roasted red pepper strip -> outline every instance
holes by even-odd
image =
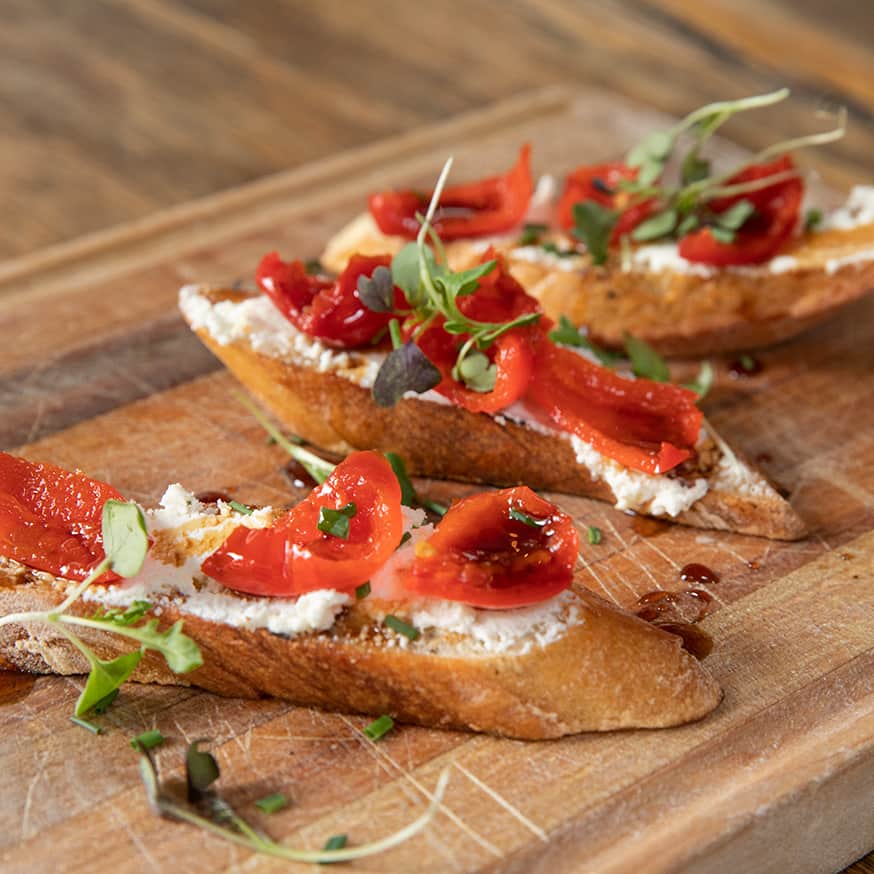
[[[101,523],[103,506],[108,499],[124,500],[120,493],[108,484],[92,479],[80,473],[70,472],[50,464],[41,464],[0,452],[0,554],[35,569],[73,580],[82,580],[105,556],[102,545]],[[108,583],[118,579],[117,575],[107,573],[100,578],[99,583]]]
[[[700,431],[702,414],[695,404],[696,395],[685,388],[644,379],[626,379],[605,368],[592,363],[573,351],[546,341],[538,346],[533,376],[524,401],[546,423],[576,435],[599,452],[626,467],[652,474],[666,473],[691,456]]]
[[[525,144],[520,151],[516,165],[505,174],[470,183],[447,187],[443,190],[433,226],[440,238],[445,242],[461,238],[498,234],[512,229],[523,221],[533,192],[533,183],[530,168],[530,146]],[[410,190],[375,193],[369,199],[369,209],[379,229],[385,234],[402,236],[408,239],[415,239],[421,226],[415,214],[424,214],[432,196]]]
[[[561,227],[567,230],[574,229],[573,205],[590,200],[601,206],[620,212],[620,216],[611,234],[611,244],[617,244],[622,236],[631,232],[634,228],[655,211],[657,203],[653,198],[628,206],[632,196],[619,188],[619,182],[636,179],[638,169],[629,167],[620,161],[597,165],[583,165],[568,175],[558,207],[558,220]]]
[[[302,261],[283,262],[277,253],[270,253],[264,257],[259,265],[256,276],[258,284],[285,316],[304,333],[318,338],[328,345],[340,348],[354,348],[369,344],[386,330],[391,314],[373,312],[362,303],[357,288],[358,278],[363,275],[370,277],[378,266],[390,267],[392,257],[353,255],[341,275],[335,281],[308,274]],[[401,307],[407,305],[402,292],[395,288],[396,306]]]
[[[468,335],[451,335],[443,329],[444,320],[442,316],[417,339],[417,344],[441,372],[443,379],[435,390],[468,411],[490,413],[498,412],[518,400],[525,392],[531,377],[533,364],[533,347],[538,337],[539,323],[532,326],[516,328],[497,338],[485,353],[496,366],[497,374],[494,390],[485,393],[473,391],[451,377],[460,346],[468,339]],[[510,274],[503,259],[490,249],[481,259],[482,263],[496,258],[498,265],[480,280],[479,286],[473,294],[458,298],[458,306],[464,315],[481,322],[504,323],[528,313],[539,312],[539,305]]]
[[[757,210],[744,224],[731,243],[721,242],[714,238],[709,227],[694,231],[681,239],[678,246],[679,254],[686,260],[718,266],[738,265],[760,263],[774,257],[790,238],[798,222],[803,194],[803,181],[798,177],[784,180],[762,189],[710,202],[709,207],[715,213],[722,213],[741,200],[749,200]],[[789,155],[776,161],[749,167],[727,180],[724,185],[740,184],[795,170],[795,163]]]
[[[578,551],[578,535],[571,518],[524,486],[499,491],[476,494],[453,504],[428,540],[417,544],[415,561],[401,572],[400,585],[409,592],[441,598],[483,608],[511,608],[537,603],[554,596],[570,586]]]
[[[370,451],[354,453],[338,465],[334,472],[303,501],[269,527],[262,529],[236,528],[218,550],[202,564],[204,573],[231,589],[259,596],[293,597],[318,589],[351,590],[366,581],[383,566],[399,544],[403,530],[400,486],[390,465],[382,454]],[[348,539],[318,529],[321,508],[338,510],[354,503],[354,513],[349,520]]]

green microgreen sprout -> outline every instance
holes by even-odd
[[[201,654],[196,642],[182,633],[182,622],[178,621],[166,631],[159,631],[157,618],[142,625],[133,625],[147,612],[143,602],[137,602],[124,612],[96,613],[90,617],[82,617],[68,612],[92,584],[109,571],[128,578],[136,575],[144,562],[149,546],[146,524],[142,511],[136,503],[110,499],[104,504],[102,512],[102,535],[105,558],[97,564],[83,581],[74,587],[59,605],[51,610],[8,614],[0,619],[0,625],[13,624],[41,623],[53,626],[84,656],[91,670],[73,712],[79,725],[84,714],[108,705],[114,692],[131,676],[146,651],[151,649],[161,653],[173,673],[186,673],[203,665]],[[111,632],[135,641],[141,645],[138,649],[109,660],[100,659],[94,652],[72,629],[78,627]]]
[[[845,135],[847,115],[845,108],[838,109],[835,126],[829,130],[778,142],[762,150],[724,172],[713,171],[710,160],[701,155],[703,147],[719,128],[736,114],[772,106],[788,98],[790,91],[784,88],[770,93],[737,100],[715,102],[695,110],[668,129],[652,131],[632,148],[626,156],[626,165],[637,170],[635,178],[621,181],[617,189],[625,195],[623,210],[653,200],[656,206],[652,214],[634,228],[628,236],[632,241],[640,243],[663,239],[678,239],[701,227],[707,227],[716,240],[730,244],[755,212],[754,203],[743,196],[798,177],[798,170],[777,171],[766,177],[734,183],[729,181],[744,169],[801,148],[824,145],[841,139]],[[571,207],[575,223],[574,235],[584,242],[596,266],[605,262],[612,235],[622,212],[585,200]],[[679,174],[676,181],[663,179],[663,174],[682,142],[688,144],[685,153],[678,157]],[[716,199],[742,197],[727,210],[715,212],[709,205]]]
[[[447,505],[419,496],[414,487],[408,473],[405,462],[399,454],[392,452],[386,452],[385,455],[391,466],[398,480],[401,490],[401,504],[413,508],[421,508],[442,517],[448,510]]]
[[[249,398],[237,392],[233,392],[236,398],[253,416],[267,433],[283,449],[305,469],[310,476],[318,483],[324,482],[337,466],[329,462],[290,439],[280,432],[273,424]]]
[[[506,332],[532,324],[540,318],[540,313],[528,313],[506,322],[481,322],[465,315],[459,305],[459,299],[475,293],[482,278],[497,268],[496,259],[461,271],[452,271],[447,264],[443,245],[433,227],[433,221],[452,163],[450,157],[442,168],[426,213],[419,217],[420,227],[416,241],[406,245],[393,257],[391,268],[391,283],[403,290],[409,304],[409,309],[397,309],[385,276],[377,270],[370,278],[359,282],[359,293],[364,304],[376,312],[394,312],[397,317],[389,323],[393,348],[380,367],[372,391],[375,402],[381,406],[393,406],[409,392],[421,394],[439,385],[442,374],[415,343],[441,316],[445,332],[460,337],[456,359],[452,368],[452,377],[473,391],[484,393],[493,391],[498,371],[486,353],[493,343]],[[529,230],[529,235],[541,233],[538,226]]]
[[[449,768],[441,772],[427,808],[419,817],[394,833],[370,843],[347,847],[345,836],[333,836],[330,849],[310,850],[289,847],[274,841],[251,826],[223,799],[216,793],[215,785],[220,775],[218,764],[210,752],[197,749],[201,741],[195,741],[189,748],[186,758],[186,771],[189,787],[195,786],[194,800],[188,805],[180,803],[162,791],[156,766],[149,749],[138,748],[140,774],[150,806],[160,816],[190,824],[227,841],[258,853],[285,860],[306,863],[327,863],[346,862],[379,854],[405,842],[424,830],[431,822],[440,808],[449,777]]]

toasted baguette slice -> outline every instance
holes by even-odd
[[[360,448],[399,452],[415,475],[497,485],[526,484],[533,488],[587,496],[609,501],[621,508],[668,518],[696,527],[729,530],[777,539],[798,539],[806,533],[802,520],[761,474],[735,455],[709,426],[698,450],[696,465],[684,470],[681,478],[624,472],[610,461],[598,474],[578,460],[574,446],[564,435],[511,418],[512,412],[495,416],[471,413],[445,402],[406,397],[390,410],[376,406],[369,392],[379,353],[356,352],[334,353],[294,329],[263,297],[245,292],[189,286],[181,291],[181,310],[204,343],[279,420],[310,443],[332,453],[345,454]],[[260,324],[234,322],[228,311],[232,304],[264,300]],[[689,489],[702,489],[706,481],[706,493],[687,508],[673,513],[671,505]]]
[[[381,624],[386,612],[405,617],[404,604],[367,599],[344,608],[329,629],[290,636],[225,624],[187,613],[185,600],[161,606],[160,623],[164,627],[182,618],[185,632],[199,644],[205,664],[184,677],[173,674],[160,657],[148,652],[132,678],[141,682],[193,685],[224,696],[246,697],[275,696],[300,704],[338,711],[391,715],[400,721],[536,740],[586,731],[671,726],[701,718],[716,707],[722,696],[718,685],[703,666],[683,648],[681,638],[665,632],[611,606],[582,587],[559,596],[559,610],[534,623],[512,617],[525,611],[506,611],[511,635],[514,621],[522,623],[514,641],[494,652],[477,636],[428,627],[412,642]],[[88,668],[81,654],[51,625],[0,625],[0,668],[66,675],[84,673]],[[50,609],[61,601],[66,590],[59,580],[0,559],[0,613]],[[81,636],[103,658],[112,658],[132,649],[131,642],[110,633],[81,629]],[[78,601],[73,612],[90,616],[96,605]]]
[[[537,246],[518,247],[518,233],[485,241],[463,240],[447,244],[447,257],[453,269],[464,269],[478,262],[489,244],[507,257],[511,273],[556,321],[563,314],[578,326],[586,326],[592,339],[604,345],[621,349],[626,332],[647,342],[664,356],[693,357],[765,346],[789,338],[821,321],[836,310],[874,290],[874,224],[802,234],[774,260],[754,267],[717,269],[678,263],[673,245],[637,247],[626,269],[619,253],[612,251],[605,266],[595,267],[587,255],[558,257]],[[352,254],[395,254],[408,240],[384,235],[367,212],[357,217],[329,242],[320,260],[328,270],[341,272]],[[556,244],[562,252],[574,248],[574,241],[557,233],[543,238]]]

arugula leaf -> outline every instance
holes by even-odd
[[[102,533],[104,550],[113,570],[123,577],[132,577],[138,573],[145,559],[149,546],[146,522],[142,511],[136,503],[108,499],[104,505],[102,513]]]
[[[497,366],[484,354],[475,350],[470,352],[456,364],[452,372],[453,378],[464,383],[469,388],[474,391],[484,393],[492,391],[495,387],[497,375]]]
[[[549,521],[549,519],[537,519],[523,512],[515,507],[511,507],[509,511],[509,517],[514,520],[533,528],[539,529],[546,525]]]
[[[663,358],[648,344],[626,333],[625,338],[625,349],[631,364],[632,371],[635,376],[649,379],[659,382],[670,382],[669,368]]]
[[[194,740],[189,746],[186,755],[186,779],[189,801],[194,802],[200,801],[207,790],[220,777],[220,770],[216,759],[210,752],[198,750],[199,744],[208,742],[204,739]]]
[[[710,362],[706,361],[701,363],[698,374],[694,382],[685,384],[685,387],[696,393],[700,399],[706,396],[711,389],[714,379],[714,370]]]
[[[380,368],[373,386],[372,394],[377,405],[383,407],[390,407],[395,405],[407,391],[422,393],[438,385],[442,378],[440,372],[415,343],[409,341],[399,348],[393,350],[386,358]]]
[[[393,312],[395,302],[394,287],[391,270],[385,266],[380,266],[375,269],[370,277],[363,274],[358,277],[357,288],[360,299],[369,310],[379,313]]]
[[[80,649],[91,664],[91,671],[76,704],[74,712],[79,718],[92,709],[127,680],[140,662],[143,654],[142,650],[136,650],[109,661],[100,660],[89,648]]]
[[[639,242],[653,240],[670,234],[676,226],[678,218],[677,212],[672,209],[668,209],[645,220],[636,226],[631,234],[632,239]]]
[[[607,259],[608,247],[613,230],[619,219],[621,213],[606,208],[592,201],[573,204],[572,212],[575,225],[572,233],[584,243],[592,258],[595,265],[602,265]]]
[[[560,315],[558,326],[549,333],[549,338],[554,342],[563,345],[587,349],[596,357],[598,361],[606,366],[611,367],[621,358],[622,354],[601,348],[588,339],[565,315]]]
[[[343,539],[348,539],[350,531],[350,519],[355,516],[357,508],[354,502],[350,502],[338,509],[334,509],[327,507],[320,507],[317,528],[324,533]]]

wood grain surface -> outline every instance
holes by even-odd
[[[384,150],[324,161],[345,148],[403,133],[401,157],[421,149],[429,137],[440,148],[521,116],[525,102],[474,117],[469,126],[411,137],[414,126],[482,107],[533,86],[570,81],[602,85],[668,112],[681,113],[703,101],[791,85],[796,99],[764,124],[751,118],[732,127],[732,137],[751,148],[809,125],[811,109],[840,102],[851,109],[851,130],[843,144],[807,157],[827,181],[840,188],[874,176],[874,17],[857,0],[734,0],[582,3],[571,0],[448,0],[428,5],[397,1],[232,3],[228,0],[0,0],[0,91],[2,95],[0,185],[9,218],[0,229],[0,257],[35,254],[0,264],[0,319],[6,360],[0,374],[0,446],[34,440],[135,398],[147,396],[213,370],[214,363],[165,311],[179,282],[197,278],[225,281],[247,273],[265,244],[314,253],[333,226],[320,210],[320,191],[355,168],[365,192],[377,177]],[[770,580],[869,528],[873,489],[864,469],[842,470],[842,458],[861,447],[871,358],[843,360],[843,350],[871,340],[865,325],[871,311],[862,306],[841,319],[838,345],[794,344],[771,353],[764,383],[725,386],[711,401],[770,472],[795,489],[794,499],[821,527],[795,558],[768,553]],[[0,831],[9,838],[31,840],[72,797],[83,810],[87,797],[77,782],[103,755],[62,723],[76,692],[63,681],[4,679],[0,703],[24,701],[31,714],[54,702],[57,739],[9,706],[0,713],[21,730],[8,735],[22,796]],[[830,397],[825,409],[806,412],[798,430],[787,423],[807,396],[791,393],[762,420],[746,411],[746,402],[797,383],[792,365],[803,353],[810,391],[829,392],[836,372],[859,384],[855,410]],[[152,211],[315,159],[319,166],[153,220]],[[125,731],[158,716],[191,693],[138,689],[126,709]],[[118,811],[109,814],[127,835],[105,862],[139,860],[150,871],[149,846]],[[265,703],[259,713],[279,718],[288,756],[294,728],[324,718]],[[670,532],[647,539],[626,530],[622,536],[650,560],[659,550],[676,562],[682,555],[664,547]],[[136,226],[44,252],[39,248],[136,218]],[[124,775],[93,791],[105,798],[136,783],[127,763]],[[37,809],[50,779],[60,790],[47,821]],[[635,553],[610,572],[645,580]],[[821,417],[840,421],[843,444],[826,441]],[[758,563],[756,541],[724,545]],[[245,745],[247,716],[211,710],[236,725]],[[332,740],[324,742],[301,776],[311,776]],[[612,142],[592,131],[591,142],[606,155]],[[737,562],[741,588],[756,573]],[[155,480],[136,486],[145,499],[159,487]],[[865,786],[864,776],[846,774],[843,786]],[[425,163],[408,167],[410,177],[426,178]],[[38,304],[52,311],[52,319],[32,318]],[[834,338],[837,328],[828,325],[811,338]],[[849,838],[833,857],[852,858]],[[851,870],[874,872],[874,856]],[[99,474],[102,455],[96,440],[93,472]],[[280,832],[292,834],[298,819],[289,818]],[[670,562],[655,573],[663,586]],[[871,825],[866,810],[855,833]],[[819,435],[815,449],[806,445],[807,434]],[[359,740],[345,740],[344,751],[355,750]],[[230,251],[214,244],[233,237]],[[236,737],[229,724],[219,739]],[[414,732],[399,745],[404,756]],[[184,252],[175,236],[184,227]]]
[[[0,771],[9,776],[0,805],[0,869],[12,872],[57,870],[65,871],[273,870],[279,866],[149,814],[126,739],[156,725],[172,739],[158,757],[166,776],[178,780],[184,743],[194,737],[212,737],[229,797],[250,812],[253,799],[280,789],[294,799],[291,808],[258,824],[287,841],[315,847],[340,830],[358,842],[387,832],[420,810],[442,767],[452,765],[452,784],[438,820],[425,836],[356,870],[645,871],[832,871],[871,848],[874,832],[869,814],[874,776],[874,613],[874,380],[874,302],[869,298],[803,338],[761,354],[765,370],[753,379],[733,381],[723,361],[705,411],[727,438],[750,454],[783,487],[814,533],[805,541],[783,544],[667,526],[651,530],[602,503],[558,497],[583,527],[595,524],[605,533],[601,546],[584,548],[580,582],[628,607],[645,591],[684,589],[678,570],[692,559],[710,565],[722,579],[709,587],[716,609],[704,624],[718,644],[708,663],[726,691],[726,701],[710,719],[677,730],[582,736],[536,745],[403,726],[375,745],[359,734],[365,720],[295,708],[283,703],[229,701],[186,689],[129,686],[104,719],[109,734],[96,739],[66,721],[81,680],[52,678],[6,680],[0,687]],[[555,89],[175,210],[113,234],[8,264],[0,280],[0,334],[19,338],[0,365],[6,446],[28,441],[27,455],[86,470],[145,503],[154,503],[167,482],[181,480],[194,490],[219,488],[243,501],[285,503],[298,497],[280,471],[284,457],[229,395],[233,380],[212,366],[172,309],[178,284],[192,280],[249,280],[256,258],[269,246],[307,254],[357,209],[367,189],[380,180],[426,184],[449,147],[455,148],[460,175],[510,160],[520,139],[532,139],[539,167],[567,167],[581,152],[602,158],[662,118],[611,96]],[[443,482],[424,486],[443,499],[463,492],[462,487]]]

